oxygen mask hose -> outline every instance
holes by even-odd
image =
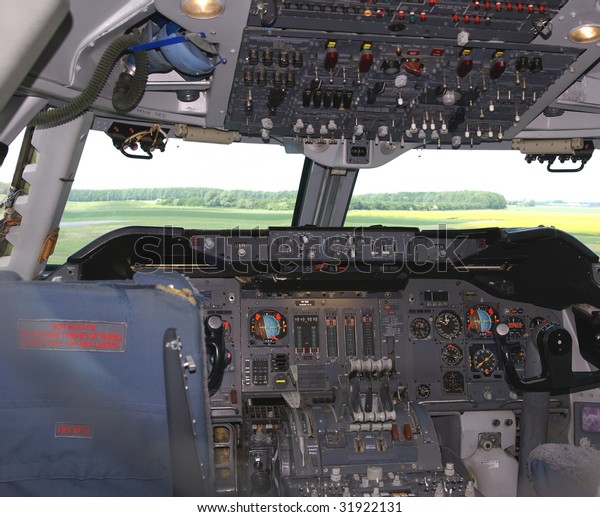
[[[125,50],[139,43],[139,37],[132,35],[120,35],[107,48],[101,58],[88,84],[78,96],[63,106],[41,112],[32,119],[31,125],[36,126],[54,127],[72,121],[85,113],[101,93],[114,67]],[[136,107],[143,95],[148,76],[148,58],[146,52],[134,52],[135,72],[132,76],[128,73],[121,74],[113,95],[113,107],[120,112],[127,112]],[[128,76],[127,80],[123,79],[124,75]]]

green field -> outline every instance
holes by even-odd
[[[506,210],[435,211],[358,211],[350,212],[347,219],[347,225],[367,225],[378,224],[394,226],[413,226],[423,229],[436,228],[439,224],[444,224],[453,229],[460,229],[490,227],[519,227],[552,226],[572,234],[597,253],[600,254],[600,211],[594,207],[554,206],[522,207],[509,206]]]
[[[154,202],[138,201],[111,201],[107,202],[68,202],[62,221],[59,241],[52,262],[61,264],[72,253],[100,235],[119,227],[139,225],[154,226],[179,226],[189,229],[266,228],[270,226],[289,226],[292,216],[292,211],[245,210],[218,208],[178,207],[158,205]],[[554,226],[574,235],[594,251],[600,255],[600,212],[597,208],[579,207],[559,207],[540,206],[536,207],[510,207],[504,210],[442,211],[350,211],[346,224],[352,226],[384,225],[389,226],[412,226],[427,229],[434,228],[441,224],[457,229],[489,227],[509,227]]]

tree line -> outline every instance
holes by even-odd
[[[82,202],[99,201],[154,201],[161,205],[247,209],[280,210],[294,210],[297,195],[297,191],[281,191],[277,192],[232,190],[205,188],[136,188],[134,189],[108,190],[72,190],[69,200]],[[353,196],[349,210],[463,210],[486,209],[504,209],[507,205],[506,199],[500,194],[483,191],[454,191],[450,192],[414,192],[367,194]]]
[[[504,209],[507,205],[506,199],[500,194],[484,191],[445,191],[441,192],[412,192],[369,194],[356,196],[351,200],[350,209],[359,210],[466,210],[491,209]]]

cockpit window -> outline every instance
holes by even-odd
[[[443,150],[411,150],[399,159],[378,168],[359,172],[346,222],[347,226],[379,225],[417,227],[423,229],[433,229],[442,225],[454,229],[493,227],[533,227],[541,225],[552,226],[573,234],[596,253],[600,253],[600,200],[591,185],[595,184],[597,172],[593,158],[580,173],[551,173],[546,170],[546,164],[526,163],[523,154],[515,151],[486,151],[478,150],[460,153]]]
[[[61,223],[60,236],[51,263],[63,263],[69,255],[110,230],[125,226],[179,226],[189,229],[265,228],[291,225],[304,159],[302,155],[286,154],[281,146],[242,144],[224,145],[191,143],[171,139],[164,153],[156,152],[152,160],[127,159],[119,153],[104,134],[92,130],[89,136]],[[549,173],[544,164],[526,162],[522,154],[515,151],[476,150],[465,152],[426,149],[409,151],[399,159],[378,168],[360,170],[346,219],[345,226],[400,226],[432,229],[443,226],[449,229],[552,226],[572,234],[595,252],[600,254],[600,201],[589,186],[595,184],[595,161],[593,157],[582,171],[574,173]],[[10,184],[20,147],[15,142],[1,169],[0,182]]]
[[[155,152],[152,160],[126,158],[116,150],[104,134],[92,130],[89,135],[62,220],[60,234],[52,262],[61,264],[72,253],[108,231],[125,226],[172,226],[190,229],[264,228],[290,225],[304,159],[303,155],[287,155],[281,146],[241,144],[226,145],[193,143],[173,139],[168,142],[164,153]]]

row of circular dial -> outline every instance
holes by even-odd
[[[483,346],[472,354],[471,360],[473,370],[483,373],[487,377],[496,370],[498,366],[498,361],[494,353],[489,349]],[[460,346],[450,343],[444,346],[441,351],[441,358],[444,363],[449,366],[457,366],[462,362],[464,355]],[[512,352],[512,357],[515,364],[519,365],[523,364],[525,351],[524,347],[520,346],[515,348]]]
[[[281,312],[272,310],[263,310],[254,314],[250,320],[250,335],[264,341],[279,341],[287,335],[287,321]],[[468,331],[482,337],[491,336],[493,327],[499,320],[497,313],[491,306],[479,304],[469,309],[466,315],[466,326]],[[460,318],[456,312],[445,310],[437,314],[434,320],[435,331],[444,339],[449,340],[455,339],[461,334],[463,326]],[[421,317],[416,317],[410,324],[410,334],[413,339],[427,339],[431,333],[431,325],[428,319]],[[526,331],[525,323],[519,316],[511,315],[505,320],[510,329],[511,337],[515,338],[522,337]],[[541,318],[532,318],[530,325],[531,329],[540,323]]]
[[[500,321],[496,311],[488,305],[479,304],[469,309],[466,315],[466,323],[467,331],[482,337],[491,336],[494,325]],[[434,327],[439,336],[447,340],[454,340],[461,334],[463,327],[461,319],[457,313],[449,310],[444,310],[437,314],[433,322]],[[413,339],[427,339],[431,333],[431,324],[429,320],[423,317],[416,317],[410,324],[410,334]],[[511,315],[505,320],[510,329],[510,337],[517,338],[522,337],[526,332],[525,321],[516,315]],[[532,318],[530,325],[531,329],[539,324],[544,318]]]

